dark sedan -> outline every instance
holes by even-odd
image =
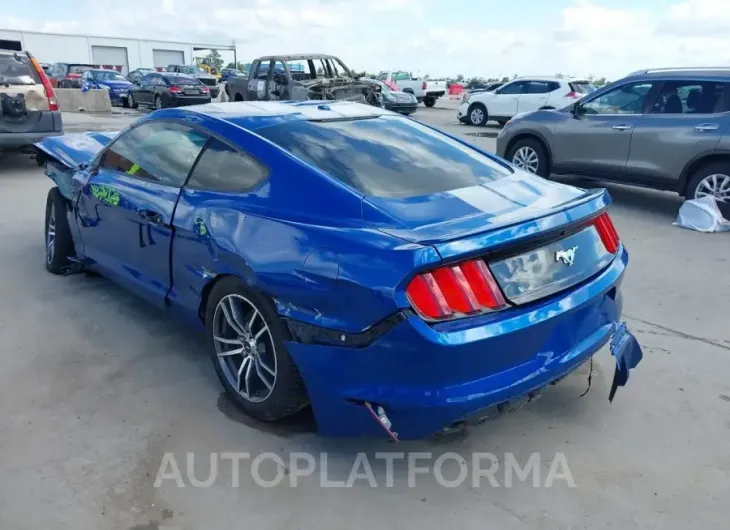
[[[210,89],[195,78],[188,75],[168,72],[162,73],[148,73],[140,80],[139,84],[132,87],[129,93],[129,104],[134,108],[141,106],[149,106],[157,109],[211,103]]]
[[[383,107],[389,110],[405,115],[409,115],[415,112],[418,107],[418,101],[413,94],[394,90],[387,84],[379,80],[365,78],[361,78],[360,81],[369,82],[380,86],[383,102]]]

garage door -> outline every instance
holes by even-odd
[[[184,52],[179,50],[171,50],[153,49],[153,60],[155,68],[166,67],[172,64],[176,64],[180,65],[185,64]]]
[[[94,65],[98,65],[105,68],[112,67],[119,69],[118,67],[121,66],[121,70],[125,75],[129,71],[128,66],[127,47],[95,46],[92,45],[92,61]]]

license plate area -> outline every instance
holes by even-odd
[[[189,95],[195,95],[199,94],[199,90],[195,88],[188,88],[184,89],[184,94]]]
[[[591,225],[564,238],[507,258],[497,260],[487,263],[507,299],[518,306],[546,297],[583,282],[602,270],[613,260],[614,256],[606,250],[595,227]]]

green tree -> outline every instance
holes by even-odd
[[[506,76],[501,79],[502,84],[503,83],[505,83],[509,81],[510,80],[509,77]]]
[[[462,82],[464,79],[464,75],[462,74],[458,74],[456,78],[457,83],[458,82]]]
[[[205,63],[214,68],[218,71],[223,67],[224,62],[220,54],[217,50],[211,50],[208,55],[204,59]]]

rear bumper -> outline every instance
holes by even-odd
[[[182,97],[176,96],[168,99],[168,106],[175,107],[195,105],[202,104],[211,103],[211,96],[199,97]]]
[[[60,136],[64,133],[61,129],[57,131],[38,133],[0,133],[0,148],[18,148],[28,146],[40,141],[47,137]]]
[[[435,98],[439,98],[444,96],[445,95],[445,91],[432,91],[434,92],[429,91],[426,96],[426,97]]]
[[[385,102],[385,108],[388,110],[404,114],[411,114],[417,111],[418,107],[417,102],[409,103],[405,104],[399,103],[389,103]]]
[[[430,327],[418,317],[412,316],[396,326],[367,347],[359,349],[296,343],[287,344],[305,382],[320,431],[331,436],[383,436],[382,428],[361,404],[366,402],[383,407],[400,439],[416,439],[426,437],[495,405],[520,398],[561,378],[581,365],[609,341],[620,319],[622,302],[619,288],[628,257],[622,246],[619,256],[602,273],[578,287],[529,306]]]

